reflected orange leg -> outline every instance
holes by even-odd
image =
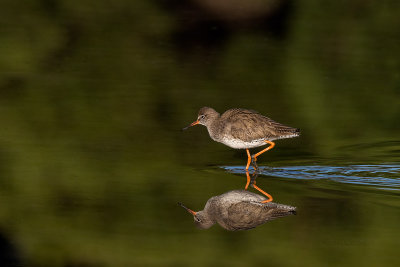
[[[257,157],[263,153],[271,149],[275,146],[275,143],[270,141],[265,140],[265,142],[269,144],[270,146],[257,153],[254,156],[253,154],[253,159],[255,163],[257,161]]]
[[[267,193],[257,186],[256,187],[255,181],[252,186],[256,189],[263,194],[268,197],[268,199],[261,202],[262,203],[264,203],[271,202],[273,199],[271,195]]]
[[[250,172],[246,171],[247,181],[245,188],[245,190],[247,190],[251,180],[250,177],[249,173]]]
[[[248,155],[248,159],[246,167],[246,170],[247,172],[250,165],[251,161],[251,157],[250,153],[248,149],[246,149],[247,155]]]

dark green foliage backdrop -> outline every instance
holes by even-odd
[[[259,162],[272,166],[309,163],[338,165],[395,162],[399,160],[400,82],[400,34],[399,3],[395,1],[349,1],[345,2],[291,1],[283,33],[276,35],[270,28],[212,19],[204,37],[190,38],[198,28],[191,28],[193,16],[200,10],[192,6],[193,13],[180,12],[179,7],[184,1],[170,1],[163,5],[158,1],[48,1],[0,1],[0,18],[0,231],[15,249],[18,260],[27,266],[69,266],[196,265],[240,266],[269,263],[273,266],[347,265],[390,266],[397,258],[398,243],[399,197],[396,191],[375,191],[371,188],[337,184],[327,181],[290,181],[268,180],[268,189],[280,202],[303,207],[303,215],[274,222],[257,230],[231,234],[215,227],[206,232],[194,229],[188,216],[175,203],[181,201],[195,209],[200,207],[213,195],[244,186],[245,178],[227,173],[215,166],[245,164],[245,154],[212,142],[203,128],[195,128],[183,133],[179,129],[196,119],[197,110],[206,104],[220,111],[233,107],[252,108],[281,122],[302,129],[302,138],[278,142],[277,147]],[[212,38],[212,30],[216,32],[218,43]],[[177,37],[188,36],[189,41]]]

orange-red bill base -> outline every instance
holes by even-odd
[[[195,214],[197,213],[192,210],[188,208],[181,203],[179,202],[178,204],[185,209],[190,213],[193,215],[197,215]]]

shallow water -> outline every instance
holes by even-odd
[[[243,21],[220,17],[190,1],[119,1],[97,1],[96,5],[67,1],[38,1],[22,6],[18,4],[0,4],[0,50],[2,57],[0,64],[0,240],[0,266],[7,266],[395,266],[399,265],[400,216],[399,173],[400,166],[399,53],[398,1],[367,3],[357,1],[323,4],[319,1],[295,2],[289,1],[272,15]],[[245,169],[246,151],[231,149],[210,139],[204,126],[195,126],[184,132],[180,130],[196,119],[198,109],[206,104],[220,112],[233,107],[251,108],[289,126],[301,128],[301,137],[276,141],[276,147],[259,157],[260,174],[256,185],[273,195],[275,202],[297,207],[297,215],[275,220],[249,231],[228,232],[216,225],[205,231],[194,228],[193,217],[176,204],[180,201],[193,210],[200,210],[210,197],[235,189],[243,189],[246,183]]]
[[[297,179],[324,179],[341,183],[345,183],[372,186],[379,189],[396,190],[400,190],[400,165],[390,164],[382,165],[360,165],[338,166],[322,166],[318,165],[314,166],[293,166],[271,167],[259,167],[258,171],[260,175]],[[221,167],[233,173],[245,173],[243,166],[227,166],[225,167]]]

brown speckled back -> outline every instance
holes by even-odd
[[[246,109],[237,108],[228,110],[218,119],[220,133],[226,136],[230,136],[235,139],[239,139],[248,142],[255,140],[263,139],[271,141],[277,139],[299,136],[299,129],[286,126],[271,119],[255,111]]]

